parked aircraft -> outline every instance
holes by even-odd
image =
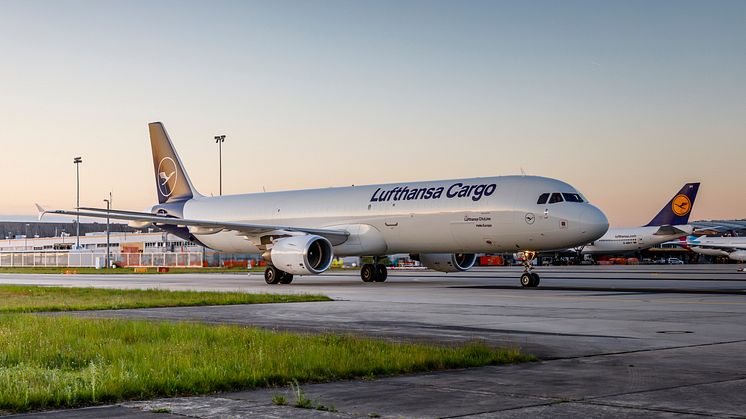
[[[657,245],[692,233],[693,227],[687,224],[699,187],[701,183],[687,183],[682,188],[660,211],[647,225],[633,228],[610,228],[604,236],[582,247],[581,254],[621,254],[643,250]]]
[[[528,255],[521,281],[522,286],[536,287],[540,277],[532,271],[530,261],[537,251],[575,246],[598,239],[608,230],[608,221],[600,210],[589,203],[569,184],[554,179],[530,176],[512,176],[431,181],[219,196],[210,197],[199,194],[193,185],[163,125],[156,121],[149,126],[158,202],[146,212],[84,208],[74,210],[40,211],[40,216],[47,213],[128,220],[133,224],[141,226],[152,224],[171,233],[219,251],[261,254],[269,264],[264,273],[267,284],[290,283],[295,275],[320,274],[329,268],[334,256],[381,256],[397,253],[410,253],[429,268],[445,272],[465,271],[475,265],[476,253],[489,252],[523,251]],[[386,266],[376,263],[362,265],[361,277],[364,282],[386,281]],[[538,196],[553,196],[550,205],[536,204]]]
[[[746,261],[746,237],[714,237],[700,236],[702,237],[689,236],[686,240],[686,247],[699,254],[714,256],[726,256],[733,260],[742,262]]]

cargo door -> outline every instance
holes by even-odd
[[[402,218],[398,211],[396,202],[387,202],[386,204],[383,230],[382,232],[389,247],[398,248],[401,244],[401,226]]]

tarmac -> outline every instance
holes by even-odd
[[[129,402],[111,406],[37,413],[28,417],[337,417],[746,417],[746,274],[733,265],[634,266],[591,266],[538,268],[542,281],[538,289],[524,289],[518,284],[519,268],[477,268],[466,273],[444,274],[425,270],[391,271],[386,283],[363,283],[356,272],[335,271],[318,277],[297,277],[291,285],[266,286],[261,274],[99,275],[0,275],[0,283],[127,288],[157,288],[324,294],[336,299],[331,302],[143,309],[73,313],[82,316],[241,324],[301,332],[338,332],[359,334],[397,341],[417,341],[449,344],[480,340],[499,346],[516,347],[539,357],[542,361],[508,366],[494,366],[365,380],[301,385],[307,396],[336,411],[319,411],[272,405],[271,398],[284,393],[292,405],[294,397],[289,388],[223,393],[204,396]]]

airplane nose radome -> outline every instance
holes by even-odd
[[[608,230],[609,226],[608,219],[602,211],[593,205],[588,205],[586,209],[585,209],[581,218],[582,229],[583,233],[587,234],[590,241],[596,240],[605,234]]]

